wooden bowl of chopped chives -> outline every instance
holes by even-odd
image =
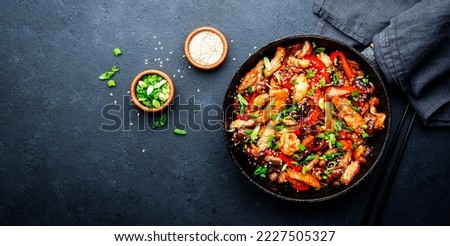
[[[212,27],[201,27],[194,30],[188,35],[185,42],[184,49],[186,57],[191,64],[196,67],[200,69],[206,70],[210,70],[215,68],[221,65],[224,61],[227,55],[228,49],[228,44],[226,39],[224,35],[218,30]]]
[[[169,76],[165,73],[161,71],[157,70],[145,70],[140,73],[134,78],[130,89],[132,100],[137,107],[144,111],[152,113],[159,112],[168,107],[172,101],[174,97],[175,91],[175,87],[173,82]]]

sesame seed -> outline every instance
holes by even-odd
[[[174,73],[173,75],[174,79],[176,76]]]
[[[158,62],[160,59],[161,58],[157,58]]]
[[[182,57],[185,57],[185,55],[182,55]]]
[[[235,41],[232,39],[229,41],[232,43]]]
[[[130,125],[132,125],[134,124],[130,122]]]
[[[161,42],[159,40],[158,45],[161,45]]]
[[[181,70],[179,69],[177,70],[178,74]]]
[[[127,91],[127,94],[130,94],[130,91]]]
[[[155,47],[154,49],[157,50],[159,48]]]
[[[257,49],[257,46],[254,46],[254,49]]]
[[[157,58],[155,58],[154,61],[157,61]]]
[[[169,54],[173,54],[173,52],[169,52]]]
[[[145,152],[145,149],[142,149],[142,152]]]
[[[249,53],[249,56],[251,56],[251,53]]]
[[[167,58],[166,57],[166,61],[169,61],[171,59]]]
[[[137,113],[137,116],[141,115],[139,114],[141,113]]]
[[[164,66],[160,65],[158,66],[162,67]]]
[[[181,75],[180,78],[183,78],[185,76]]]
[[[152,37],[155,39],[158,37],[154,36]]]
[[[110,93],[110,96],[113,96],[113,93]]]
[[[114,104],[117,104],[117,101],[114,101]]]
[[[189,64],[188,68],[191,69],[191,66]]]
[[[236,60],[237,59],[233,57],[232,60]]]
[[[162,50],[163,48],[161,45],[160,49]]]
[[[197,92],[200,92],[200,89],[197,89]]]

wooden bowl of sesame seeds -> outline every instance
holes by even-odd
[[[200,69],[206,70],[210,70],[215,68],[221,65],[224,61],[227,55],[228,51],[228,44],[226,39],[224,35],[218,30],[212,27],[201,27],[194,30],[188,35],[185,42],[184,49],[186,57],[191,64],[196,67]]]

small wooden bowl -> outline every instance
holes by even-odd
[[[210,27],[204,26],[206,27],[201,27],[194,30],[187,36],[184,47],[185,54],[188,61],[194,66],[200,69],[206,70],[210,70],[215,68],[221,65],[224,61],[227,55],[228,51],[228,44],[226,39],[224,35],[218,30],[212,27]],[[209,31],[214,33],[218,35],[220,38],[223,44],[223,51],[222,55],[218,61],[212,64],[205,65],[203,64],[198,63],[191,55],[189,51],[189,46],[191,41],[193,37],[201,32],[205,32],[203,31]]]
[[[175,86],[173,82],[169,76],[165,73],[161,71],[157,70],[145,70],[140,73],[134,78],[132,83],[130,89],[132,100],[136,106],[142,110],[147,112],[154,113],[159,112],[168,107],[169,105],[173,100],[175,92]],[[169,95],[169,97],[160,107],[156,108],[150,108],[146,106],[139,101],[138,100],[136,96],[136,87],[138,83],[144,76],[149,75],[153,75],[151,74],[155,74],[160,76],[168,82],[170,90]]]

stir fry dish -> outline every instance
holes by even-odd
[[[370,79],[360,68],[358,63],[347,58],[343,52],[333,51],[327,55],[325,48],[316,46],[309,41],[278,48],[272,58],[265,57],[257,63],[255,67],[243,77],[236,93],[233,110],[233,120],[227,129],[235,145],[240,146],[255,168],[253,175],[268,182],[274,187],[285,186],[299,191],[316,190],[329,186],[349,185],[370,156],[372,149],[368,141],[374,133],[383,129],[386,115],[376,110],[380,100],[375,96],[375,89]]]

